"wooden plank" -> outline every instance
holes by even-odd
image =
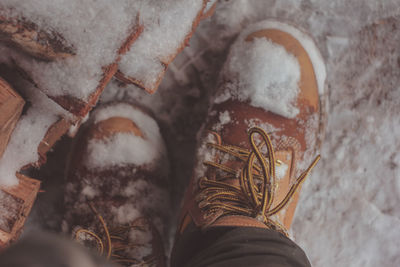
[[[19,180],[19,184],[17,186],[9,187],[0,187],[0,210],[3,212],[0,212],[0,249],[2,249],[9,245],[11,242],[16,241],[22,232],[24,224],[30,212],[35,199],[40,188],[40,181],[28,177],[18,173],[17,176]]]
[[[11,87],[7,82],[0,77],[0,159],[3,154],[5,150],[12,132],[20,116],[25,102]]]
[[[192,28],[190,32],[186,35],[184,40],[182,41],[181,45],[174,53],[170,55],[166,55],[167,60],[160,62],[164,67],[158,74],[157,80],[152,87],[146,87],[145,82],[141,80],[131,76],[125,74],[119,69],[115,74],[115,78],[124,83],[129,84],[133,84],[146,91],[151,94],[155,93],[159,86],[164,76],[169,64],[173,61],[178,54],[187,46],[190,40],[201,20],[207,18],[212,15],[215,10],[216,4],[213,4],[210,9],[206,9],[208,0],[203,0],[203,5],[201,9],[198,13],[192,24]]]
[[[68,132],[72,125],[71,122],[67,121],[67,120],[63,118],[59,120],[54,124],[50,126],[45,136],[41,142],[38,147],[39,161],[34,164],[37,167],[39,167],[47,161],[47,155],[46,157],[47,152],[51,149],[58,140]]]
[[[96,104],[101,94],[107,85],[110,81],[117,70],[117,65],[118,64],[114,63],[104,69],[103,76],[94,92],[92,93],[86,101],[67,95],[59,96],[55,97],[48,95],[47,96],[66,110],[78,117],[84,118]]]
[[[130,34],[125,40],[121,46],[118,51],[118,56],[115,62],[103,68],[103,76],[98,85],[96,89],[89,97],[86,101],[81,100],[67,95],[54,97],[50,96],[49,97],[61,106],[76,116],[84,118],[96,104],[101,94],[107,85],[118,70],[118,63],[120,60],[122,55],[126,53],[132,45],[137,39],[143,31],[143,25],[139,24],[139,18],[137,18],[137,23],[132,29]]]

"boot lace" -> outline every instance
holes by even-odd
[[[315,158],[311,164],[295,181],[290,188],[283,200],[273,207],[275,192],[277,185],[275,174],[275,164],[280,162],[275,159],[274,151],[271,140],[267,133],[262,128],[256,127],[252,127],[248,132],[251,150],[244,149],[236,146],[228,145],[222,145],[221,137],[217,133],[211,132],[216,137],[217,143],[207,143],[208,147],[227,153],[232,156],[245,163],[243,168],[236,170],[218,162],[218,157],[213,161],[204,161],[203,163],[207,166],[221,170],[224,175],[214,179],[210,179],[206,177],[200,178],[199,183],[200,191],[196,198],[200,208],[205,212],[205,217],[220,215],[239,215],[252,217],[264,223],[268,228],[276,230],[288,236],[288,232],[283,225],[271,217],[279,212],[286,206],[310,172],[320,159],[319,155]],[[233,185],[224,181],[230,179],[239,179],[239,186]],[[261,136],[261,142],[257,145],[255,139],[256,135]],[[261,148],[265,145],[267,149],[266,157],[261,151]]]
[[[153,236],[155,235],[160,236],[156,228],[149,219],[142,217],[135,220],[135,221],[128,225],[119,226],[114,228],[109,228],[104,219],[95,208],[93,204],[89,202],[89,206],[92,211],[99,221],[103,231],[96,232],[88,229],[80,228],[75,231],[74,238],[76,241],[82,240],[82,237],[88,237],[96,242],[95,246],[100,256],[104,256],[108,259],[110,259],[114,262],[124,265],[135,266],[155,266],[159,258],[164,256],[162,254],[158,255],[153,252],[150,256],[146,256],[143,260],[132,258],[125,256],[127,250],[137,248],[146,244],[140,244],[129,241],[129,232],[133,229],[141,231],[146,231],[146,228],[152,232]]]

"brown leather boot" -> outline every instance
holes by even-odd
[[[154,119],[141,109],[126,103],[114,103],[97,108],[93,113],[89,122],[83,126],[76,140],[67,173],[67,182],[65,196],[66,211],[63,226],[65,232],[71,233],[73,238],[88,247],[92,248],[113,261],[126,266],[165,266],[165,257],[164,244],[162,237],[165,233],[169,204],[168,181],[168,164],[165,147],[157,124]]]
[[[320,96],[324,95],[325,71],[324,64],[318,50],[310,37],[290,25],[274,21],[264,21],[250,26],[242,32],[231,48],[230,53],[220,76],[220,84],[201,137],[197,155],[197,162],[191,182],[185,196],[178,234],[183,232],[190,224],[203,229],[218,226],[248,226],[274,229],[288,235],[299,196],[301,184],[320,158],[316,155],[323,132],[323,105]]]

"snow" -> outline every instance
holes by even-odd
[[[132,164],[138,166],[153,163],[166,155],[164,143],[162,138],[156,121],[138,108],[126,103],[119,103],[117,104],[108,106],[96,110],[93,115],[94,123],[114,117],[122,117],[127,118],[134,122],[143,134],[143,137],[128,133],[118,133],[110,137],[105,140],[95,139],[90,140],[88,147],[87,166],[92,169],[101,168],[107,168],[110,166],[122,166]]]
[[[90,155],[87,163],[89,168],[95,169],[96,168],[107,167],[110,165],[116,166],[121,165],[121,166],[133,163],[133,164],[140,165],[152,163],[158,155],[158,149],[149,141],[131,134],[125,133],[118,133],[106,140],[91,140],[88,148]]]
[[[289,118],[294,118],[298,113],[298,109],[294,104],[299,90],[298,85],[300,77],[300,69],[297,59],[293,55],[286,51],[284,47],[273,43],[266,38],[256,38],[251,41],[245,41],[248,35],[259,30],[266,29],[278,29],[287,32],[298,39],[309,55],[314,68],[319,92],[323,95],[325,86],[326,72],[324,62],[312,39],[306,34],[290,25],[273,20],[265,20],[248,26],[244,29],[232,46],[226,64],[222,73],[222,80],[230,82],[228,83],[223,83],[223,88],[217,95],[214,101],[216,103],[221,103],[231,98],[238,99],[242,101],[249,100],[250,104]]]
[[[278,29],[282,31],[286,32],[290,34],[298,40],[306,51],[309,56],[314,68],[315,74],[320,95],[324,94],[326,75],[325,63],[320,53],[313,40],[304,32],[289,24],[281,22],[274,20],[269,19],[262,21],[250,25],[242,31],[241,36],[246,36],[250,33],[254,32],[261,29]]]
[[[112,207],[111,212],[116,216],[115,218],[117,222],[123,225],[132,222],[142,216],[141,212],[140,211],[137,206],[131,203],[127,203],[117,208]]]
[[[206,161],[214,162],[216,157],[217,153],[216,149],[210,149],[207,145],[207,143],[216,143],[216,141],[215,136],[210,133],[208,133],[199,143],[196,153],[196,159],[203,159],[196,162],[193,173],[194,178],[198,180],[204,176],[208,168],[207,167],[204,163]],[[220,155],[220,153],[217,154]],[[196,190],[196,188],[193,189]]]
[[[169,63],[171,58],[183,44],[184,39],[192,30],[192,26],[193,22],[203,6],[203,0],[168,0],[164,1],[142,1],[139,10],[141,23],[144,25],[144,31],[126,54],[122,58],[119,67],[124,74],[142,82],[146,88],[154,88],[157,82],[162,75],[165,69],[164,65]]]
[[[267,122],[262,122],[261,120],[252,118],[250,119],[246,119],[245,122],[248,126],[248,128],[257,127],[259,127],[266,131],[268,134],[272,139],[273,145],[277,145],[275,143],[275,140],[279,140],[278,135],[275,133],[278,132],[282,129],[274,127],[273,125]]]
[[[147,256],[149,256],[152,252],[152,248],[150,244],[146,244],[146,245],[139,246],[131,249],[129,253],[130,256],[135,259],[142,259]],[[139,265],[130,265],[134,267],[137,266],[141,266]]]
[[[276,177],[278,180],[284,178],[288,169],[288,165],[282,162],[278,165],[277,163],[275,169],[275,173]]]
[[[151,232],[149,231],[142,231],[134,229],[130,231],[129,236],[131,240],[135,240],[140,244],[144,244],[149,242],[153,240],[152,239]]]
[[[93,189],[94,188],[89,185],[87,185],[83,188],[82,193],[83,195],[89,199],[93,199],[96,195],[99,195],[99,192]]]
[[[219,122],[214,125],[213,126],[213,130],[220,132],[224,126],[225,125],[229,123],[231,123],[231,118],[229,114],[229,111],[224,111],[219,113]]]
[[[306,191],[301,196],[299,209],[296,215],[294,230],[296,238],[308,251],[315,265],[322,266],[334,261],[340,265],[363,266],[397,266],[400,262],[398,252],[400,229],[399,222],[398,194],[399,165],[395,162],[399,147],[397,137],[400,132],[398,112],[399,96],[398,79],[399,71],[397,63],[392,60],[399,55],[390,49],[399,41],[399,36],[393,34],[394,25],[399,23],[398,18],[388,18],[381,24],[368,25],[352,37],[345,48],[341,48],[341,54],[332,59],[330,101],[331,107],[326,138],[322,151],[322,162],[304,186]],[[312,238],[315,233],[324,245],[335,249],[329,253],[319,256],[315,253],[323,253]],[[368,38],[372,35],[373,39]]]
[[[220,124],[223,125],[224,125],[230,122],[231,120],[229,113],[229,111],[223,111],[225,112],[221,112],[219,115]]]
[[[145,191],[148,185],[148,184],[146,181],[142,180],[136,180],[138,181],[130,182],[126,188],[124,188],[123,193],[124,196],[129,197],[135,196],[135,194],[138,194],[138,191],[143,192]]]
[[[249,100],[250,104],[253,106],[262,108],[283,116],[291,118],[295,117],[299,111],[295,104],[299,90],[298,85],[300,77],[300,68],[297,59],[291,54],[286,51],[284,47],[275,44],[265,38],[257,38],[249,42],[244,39],[248,36],[241,35],[232,47],[223,72],[223,79],[231,81],[228,85],[224,85],[221,94],[218,93],[214,103],[220,103],[232,98],[241,101]]]

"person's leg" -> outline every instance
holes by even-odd
[[[11,246],[0,253],[0,266],[5,267],[31,267],[35,266],[46,267],[116,267],[116,265],[108,261],[76,243],[57,235],[41,232],[33,234],[29,234]]]
[[[193,228],[184,232],[176,243],[171,261],[171,266],[189,266],[193,267],[204,266],[227,266],[231,267],[252,266],[297,266],[302,267],[311,266],[303,250],[299,247],[291,240],[282,234],[274,230],[251,227],[215,227],[203,232]]]
[[[231,48],[228,58],[221,73],[221,81],[201,137],[197,153],[197,161],[191,182],[186,192],[171,263],[173,267],[188,266],[310,266],[309,262],[303,251],[290,239],[288,234],[298,200],[301,184],[320,158],[315,156],[318,150],[323,129],[322,119],[324,110],[320,100],[324,90],[325,71],[322,59],[313,41],[306,35],[292,26],[274,21],[265,21],[250,26],[242,32]]]

